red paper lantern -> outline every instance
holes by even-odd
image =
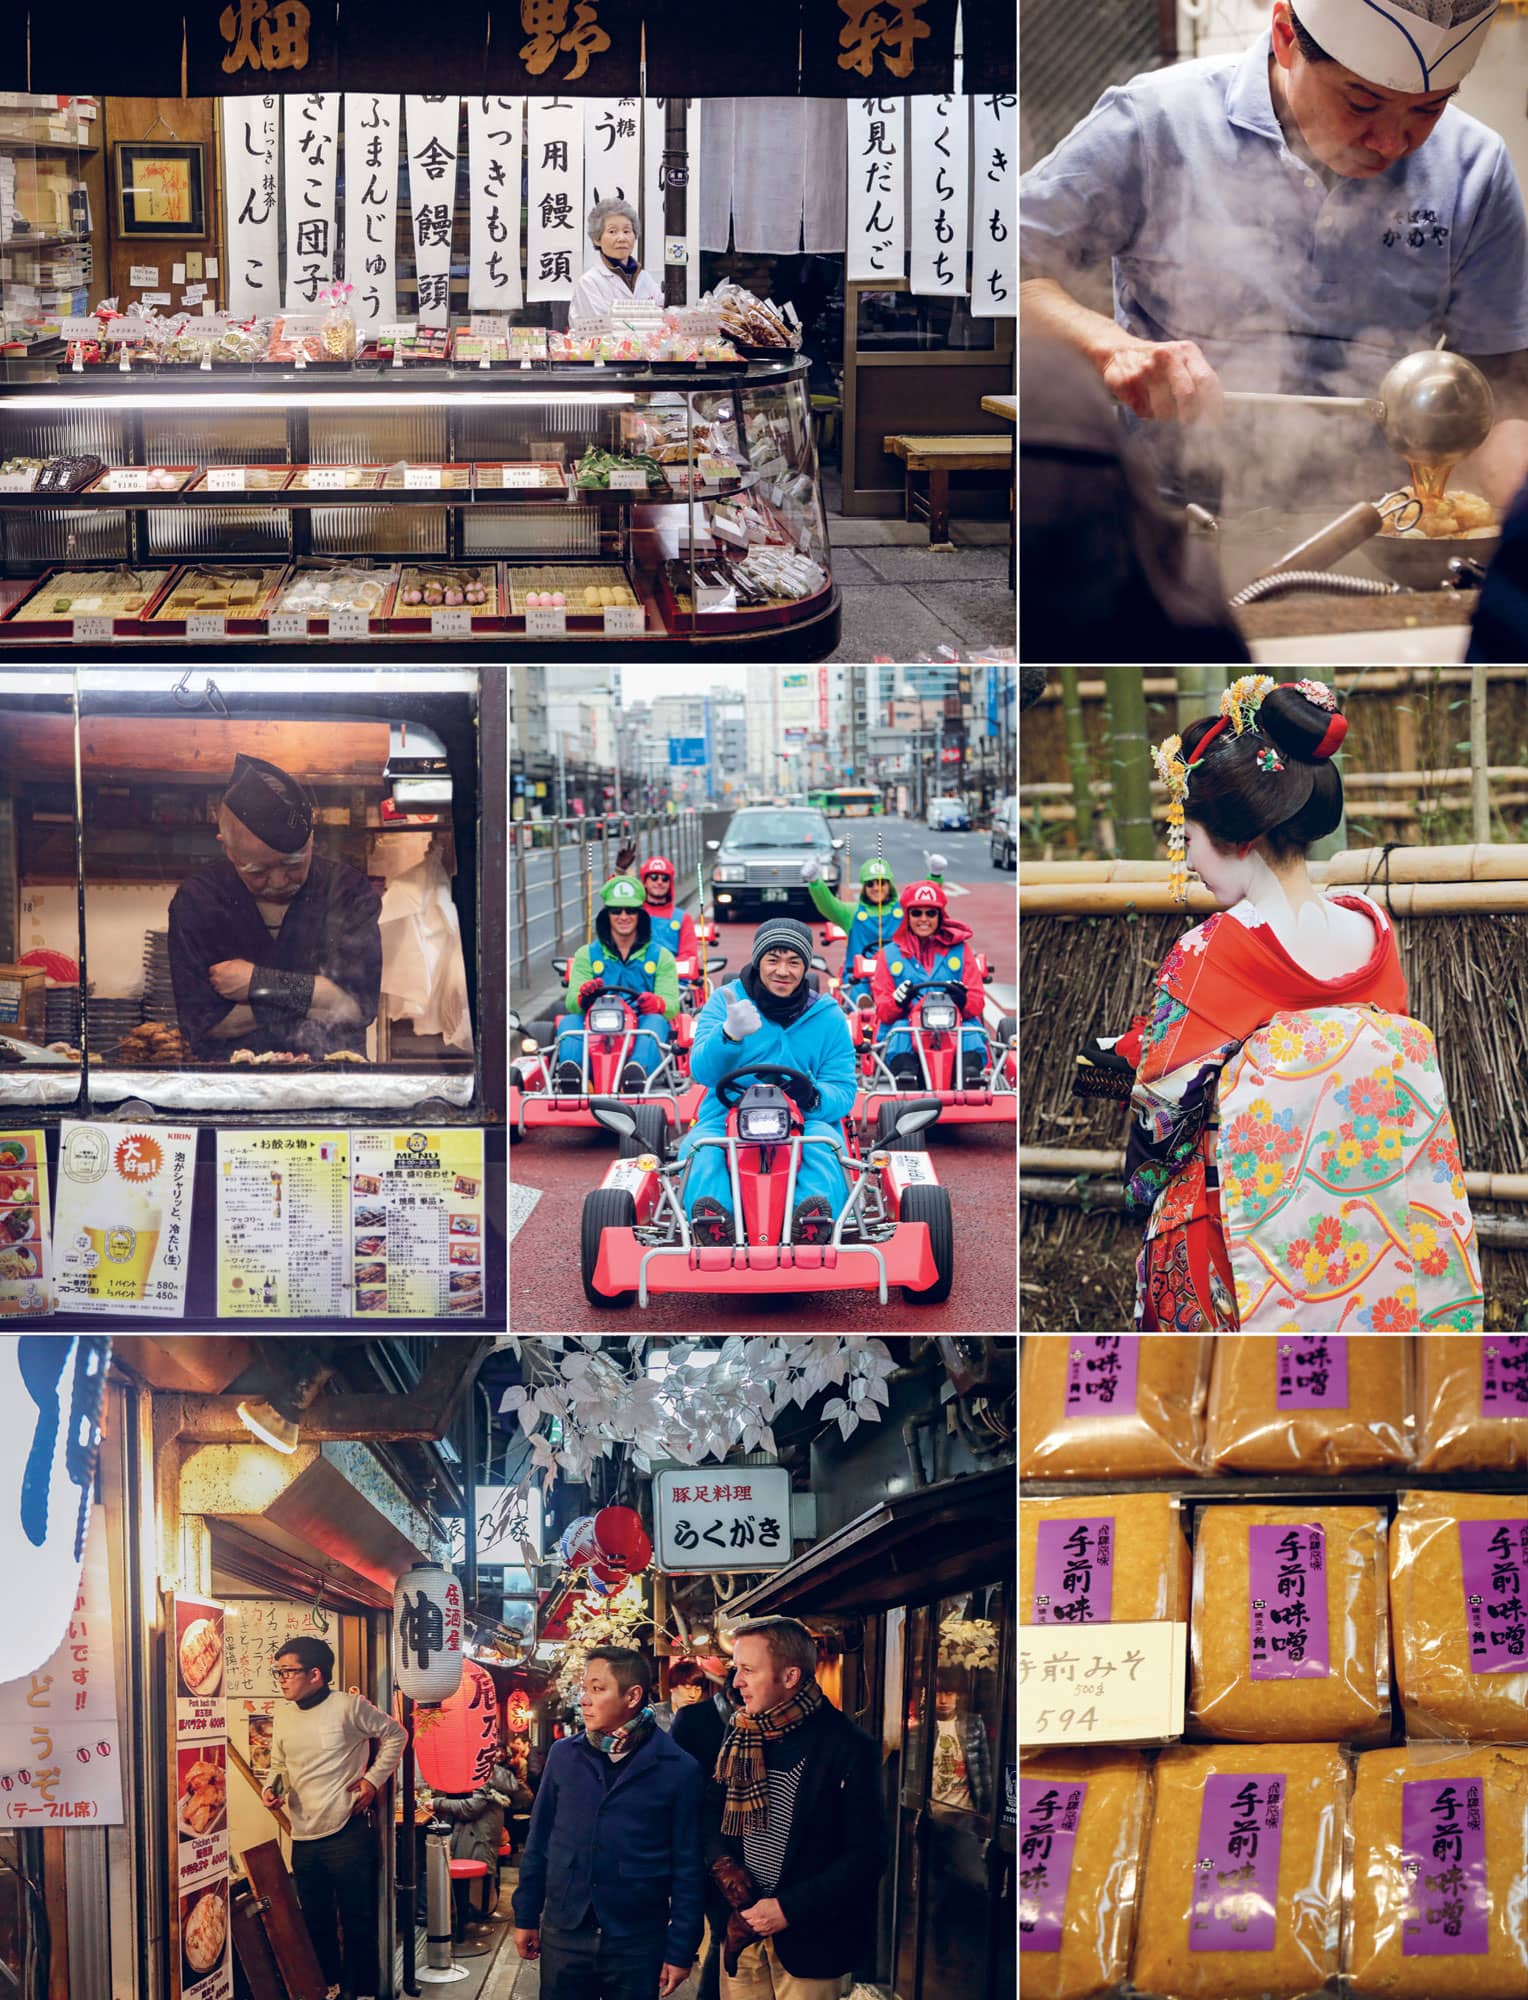
[[[528,1732],[532,1718],[532,1707],[524,1692],[516,1690],[507,1697],[504,1706],[504,1719],[506,1731],[512,1734],[522,1734]]]
[[[635,1510],[624,1506],[612,1506],[600,1510],[594,1518],[594,1535],[600,1557],[594,1564],[594,1574],[608,1582],[610,1571],[622,1578],[639,1573],[646,1568],[652,1557],[652,1545]]]
[[[499,1704],[492,1675],[474,1660],[462,1659],[460,1688],[433,1711],[415,1712],[415,1744],[418,1769],[431,1790],[449,1794],[468,1794],[491,1777],[497,1751]]]

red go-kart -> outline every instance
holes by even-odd
[[[948,1194],[924,1151],[878,1149],[864,1158],[849,1121],[832,1137],[805,1133],[801,1113],[781,1085],[808,1079],[790,1067],[759,1064],[727,1075],[716,1090],[728,1113],[725,1135],[703,1135],[693,1148],[714,1147],[724,1152],[739,1240],[725,1246],[700,1246],[693,1239],[683,1200],[688,1164],[666,1160],[661,1148],[627,1154],[636,1136],[636,1112],[624,1103],[596,1101],[593,1116],[623,1138],[622,1153],[583,1204],[580,1267],[586,1297],[598,1308],[626,1307],[661,1293],[729,1294],[869,1290],[885,1305],[890,1284],[900,1284],[909,1303],[932,1304],[947,1298],[953,1278],[953,1225]],[[800,1160],[807,1145],[832,1148],[850,1183],[829,1243],[808,1246],[791,1241]],[[899,1105],[896,1131],[904,1147],[941,1114],[935,1102],[922,1100]]]
[[[682,1012],[670,1025],[670,1039],[659,1047],[659,1059],[639,1090],[621,1090],[620,1080],[633,1055],[655,1039],[645,1019],[619,994],[610,993],[593,1000],[580,1027],[558,1032],[555,1021],[539,1020],[522,1027],[517,1013],[510,1013],[512,1060],[510,1075],[508,1129],[512,1143],[538,1128],[595,1127],[594,1101],[618,1099],[631,1109],[635,1127],[629,1144],[623,1139],[622,1154],[636,1154],[665,1146],[670,1128],[676,1131],[694,1119],[704,1090],[689,1077],[689,1053],[694,1037],[694,1016]],[[576,1091],[555,1087],[559,1042],[575,1043],[582,1073]]]
[[[881,1029],[867,1010],[851,1010],[850,1025],[865,1077],[853,1113],[866,1125],[875,1122],[874,1144],[896,1147],[896,1113],[901,1104],[930,1097],[941,1105],[940,1124],[1017,1123],[1016,1017],[1003,1016],[994,1034],[978,1021],[962,1019],[959,988],[948,989],[936,983],[923,986],[909,1011],[906,1026],[919,1068],[918,1080],[902,1083],[885,1063],[884,1044],[895,1027]],[[963,1034],[975,1030],[983,1036],[985,1083],[968,1086],[961,1084]],[[990,984],[993,975],[980,954],[975,954],[971,974]]]

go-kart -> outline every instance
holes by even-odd
[[[702,954],[699,958],[687,955],[676,959],[682,1009],[689,1014],[699,1014],[713,989],[713,976],[725,968],[728,959],[722,954]]]
[[[887,1065],[884,1052],[887,1039],[902,1023],[880,1030],[867,1010],[850,1011],[851,1036],[860,1052],[864,1080],[853,1114],[867,1126],[874,1122],[874,1145],[897,1147],[896,1115],[899,1105],[932,1097],[941,1105],[941,1124],[1017,1123],[1016,1017],[1003,1016],[993,1034],[978,1021],[962,1019],[962,984],[931,982],[921,987],[905,1022],[919,1067],[919,1080],[903,1084]],[[961,1084],[963,1031],[981,1033],[985,1046],[986,1083],[967,1086]],[[994,976],[980,955],[975,956],[972,971],[988,984]]]
[[[554,1020],[537,1020],[523,1026],[516,1011],[510,1013],[512,1059],[509,1080],[508,1128],[511,1144],[537,1127],[596,1127],[592,1106],[596,1100],[618,1099],[631,1107],[636,1122],[630,1146],[623,1141],[622,1151],[634,1154],[665,1145],[669,1130],[694,1120],[704,1089],[689,1078],[689,1052],[694,1036],[694,1016],[683,1012],[672,1022],[669,1042],[662,1043],[626,999],[612,992],[593,1000],[580,1027],[558,1031]],[[578,1090],[569,1092],[554,1087],[559,1042],[577,1043],[581,1072]],[[622,1090],[619,1080],[634,1053],[656,1043],[658,1059],[639,1090]]]
[[[637,1110],[614,1100],[595,1100],[592,1115],[622,1138],[621,1156],[583,1203],[580,1265],[586,1298],[600,1309],[644,1305],[658,1293],[761,1293],[869,1290],[885,1305],[890,1284],[900,1284],[909,1303],[932,1304],[947,1298],[953,1278],[953,1230],[948,1191],[940,1185],[928,1154],[907,1145],[941,1115],[932,1100],[903,1101],[897,1108],[898,1150],[878,1149],[865,1158],[848,1120],[832,1137],[805,1134],[803,1117],[783,1086],[810,1080],[786,1066],[758,1064],[730,1073],[716,1089],[728,1115],[725,1134],[695,1138],[691,1158],[703,1147],[718,1148],[725,1156],[739,1241],[716,1247],[695,1243],[683,1201],[688,1162],[668,1161],[661,1146],[634,1152]],[[807,1245],[792,1242],[795,1189],[806,1146],[831,1147],[848,1179],[849,1192],[827,1244]]]

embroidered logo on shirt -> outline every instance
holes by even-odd
[[[1439,246],[1450,236],[1449,228],[1439,222],[1437,212],[1431,209],[1414,209],[1408,212],[1395,211],[1391,219],[1391,225],[1382,233],[1381,242],[1387,248],[1401,246],[1413,248],[1424,248],[1428,242]]]

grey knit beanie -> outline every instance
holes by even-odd
[[[798,920],[785,917],[769,918],[759,926],[752,941],[751,956],[752,966],[757,970],[764,955],[771,950],[788,950],[798,955],[806,968],[810,970],[812,955],[812,937],[807,925]]]

